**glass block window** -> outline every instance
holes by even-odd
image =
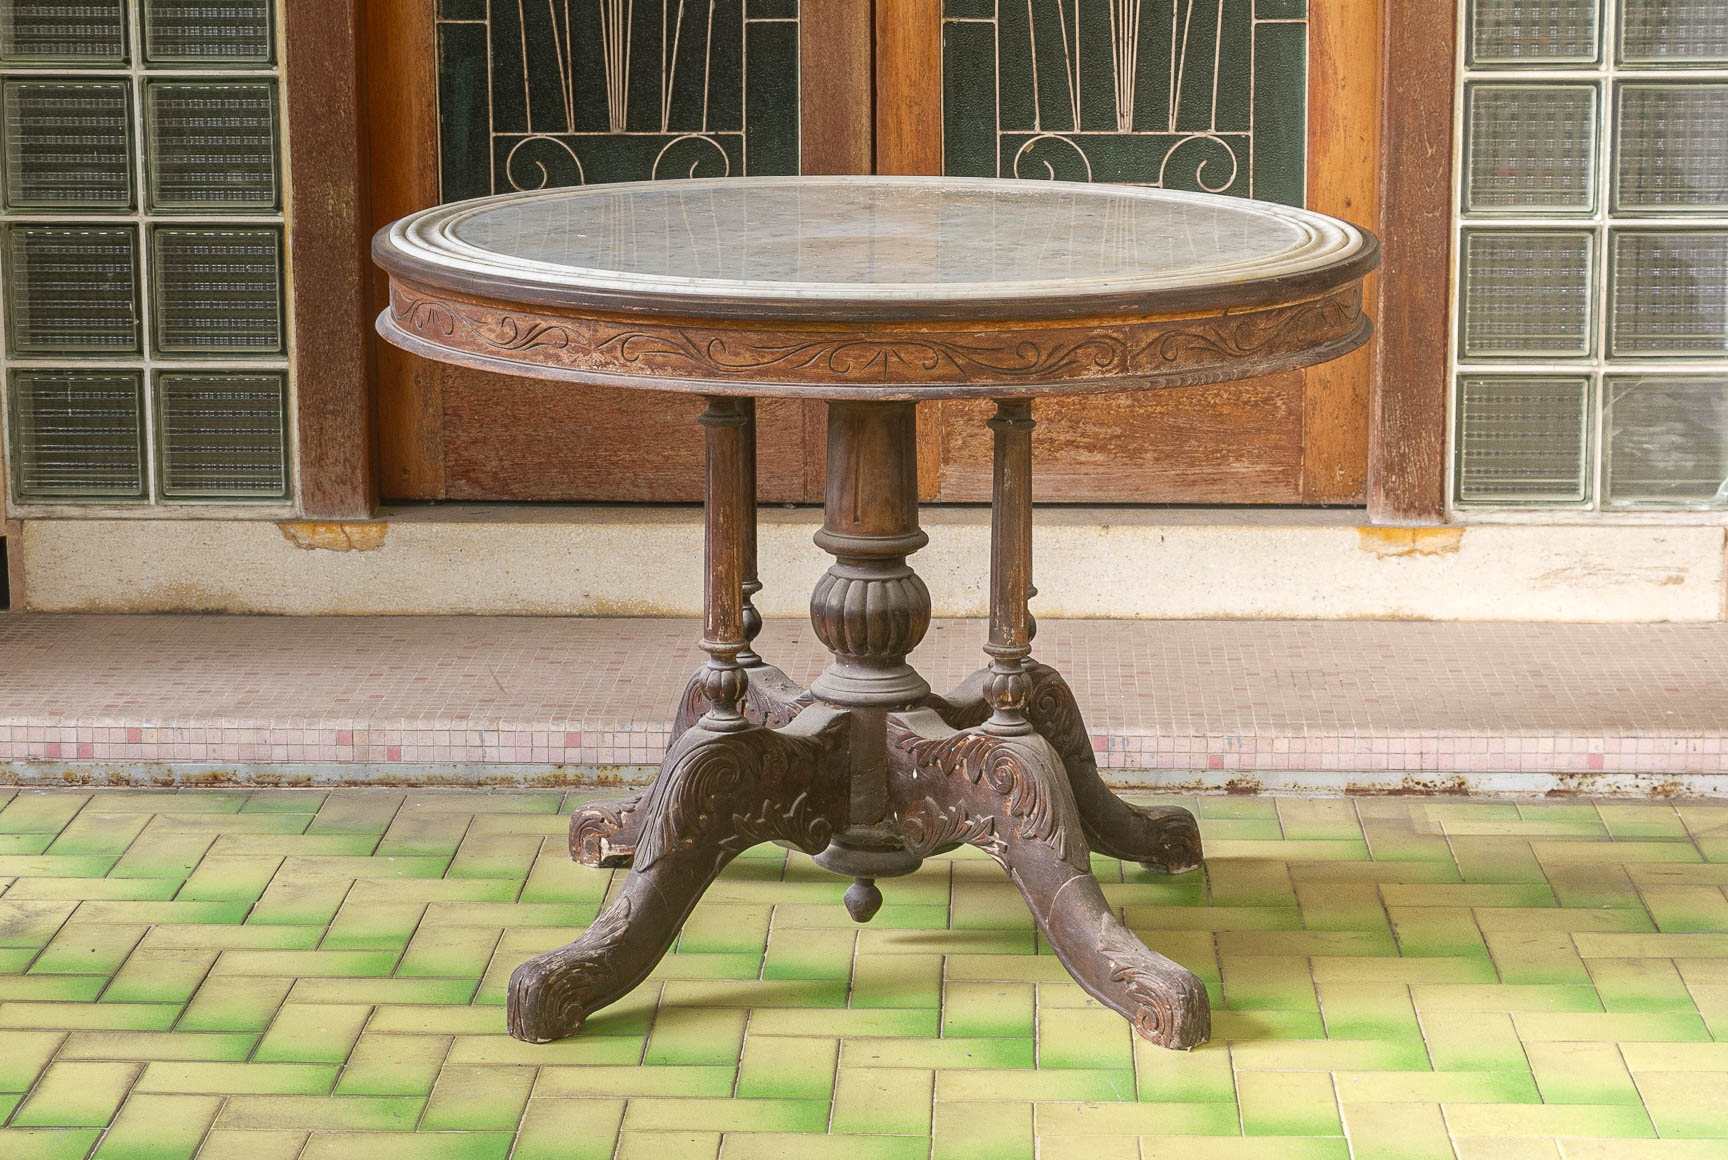
[[[1605,497],[1607,506],[1620,508],[1677,506],[1715,509],[1728,501],[1728,376],[1702,377],[1651,375],[1647,376],[1610,376],[1606,381],[1605,431],[1606,435]]]
[[[0,0],[0,379],[12,498],[16,504],[286,504],[292,497],[286,260],[282,207],[280,87],[273,0]]]
[[[130,209],[133,195],[130,89],[124,82],[43,81],[12,81],[0,86],[0,132],[4,133],[5,203],[9,208]]]
[[[86,374],[28,371],[11,375],[9,407],[13,437],[8,460],[13,464],[14,492],[21,500],[48,502],[91,499],[136,500],[145,496],[142,426],[144,407],[139,373],[131,372]]]
[[[169,498],[187,498],[279,500],[287,498],[286,424],[287,408],[286,381],[282,373],[263,375],[161,373],[156,379],[156,413],[158,417],[160,493]]]
[[[0,0],[0,62],[9,65],[84,63],[95,65],[121,65],[127,59],[128,23],[124,0]]]
[[[1728,17],[1721,0],[1466,0],[1467,32],[1463,46],[1454,353],[1452,501],[1458,508],[1728,509],[1728,198]]]
[[[1460,459],[1461,501],[1512,504],[1539,503],[1577,505],[1588,499],[1590,478],[1589,448],[1591,379],[1583,376],[1559,377],[1478,376],[1461,380],[1457,412],[1457,438]]]
[[[1594,207],[1595,177],[1596,88],[1588,85],[1473,84],[1467,89],[1466,206],[1473,212],[1488,213],[1530,210],[1588,213]]]

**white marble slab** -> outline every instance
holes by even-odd
[[[1369,244],[1362,230],[1324,215],[1266,202],[1129,186],[986,179],[882,177],[805,177],[705,179],[615,184],[516,193],[441,206],[401,220],[387,234],[391,249],[433,265],[533,284],[706,297],[887,302],[1080,296],[1214,286],[1302,273],[1344,261]]]

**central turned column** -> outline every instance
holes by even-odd
[[[928,630],[931,607],[928,591],[906,560],[928,542],[918,523],[915,403],[831,401],[828,405],[825,520],[814,541],[836,559],[811,596],[811,618],[816,635],[836,658],[810,687],[816,699],[850,711],[849,762],[851,792],[849,822],[816,860],[827,869],[858,879],[846,895],[846,907],[857,921],[868,921],[882,901],[873,879],[912,872],[921,862],[884,823],[888,803],[887,712],[917,707],[930,693],[930,687],[905,660]]]

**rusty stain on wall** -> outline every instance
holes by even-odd
[[[282,522],[277,525],[285,539],[304,550],[322,549],[342,552],[375,550],[383,546],[389,525],[385,522],[346,523],[326,522]]]
[[[1357,527],[1360,551],[1374,553],[1378,558],[1445,555],[1458,553],[1465,529],[1461,527]]]

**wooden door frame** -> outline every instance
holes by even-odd
[[[440,498],[443,484],[436,374],[421,361],[380,352],[369,327],[378,289],[366,249],[372,228],[437,200],[435,100],[436,49],[431,0],[369,0],[363,27],[355,0],[304,0],[284,19],[284,84],[287,112],[300,489],[304,514],[327,518],[364,518],[376,502],[375,454],[381,472],[407,475],[413,496]],[[1338,185],[1311,176],[1324,165],[1309,165],[1311,205],[1374,225],[1386,257],[1376,296],[1379,331],[1370,383],[1366,490],[1369,516],[1376,522],[1439,522],[1445,518],[1446,358],[1450,295],[1452,145],[1458,0],[1311,0],[1310,146],[1347,151],[1395,142],[1396,158],[1381,153],[1378,188]],[[941,169],[941,73],[940,0],[802,0],[801,59],[825,61],[822,69],[801,68],[802,154],[807,172],[932,172]],[[1333,119],[1327,94],[1366,82],[1380,85],[1378,125]],[[876,88],[923,92],[925,98],[888,108],[873,99]],[[1365,53],[1379,62],[1357,67]]]
[[[361,90],[363,59],[358,0],[298,0],[284,11],[282,35],[282,87],[284,92],[288,186],[285,208],[292,304],[291,327],[297,422],[296,450],[301,514],[320,519],[366,518],[376,503],[371,317],[364,291],[368,277],[368,180]]]
[[[1383,249],[1376,314],[1378,329],[1370,422],[1368,509],[1374,523],[1437,524],[1446,519],[1448,354],[1451,313],[1454,98],[1457,76],[1458,0],[1385,0],[1382,134],[1398,151],[1382,160],[1379,230]]]

